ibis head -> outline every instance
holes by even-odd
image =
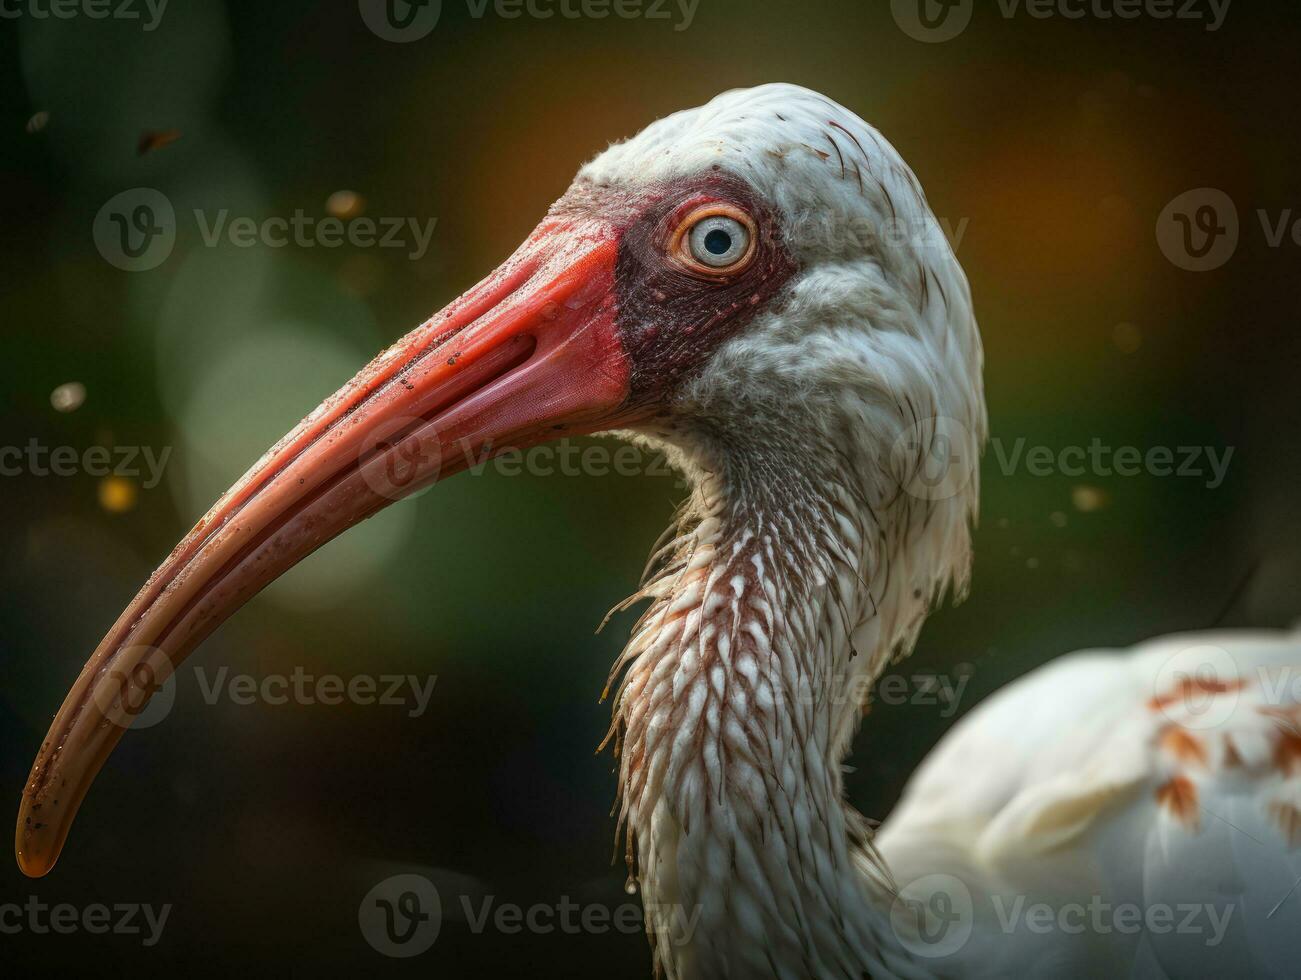
[[[19,865],[28,875],[44,875],[54,864],[91,782],[147,697],[205,637],[267,584],[354,523],[491,453],[573,435],[612,431],[663,447],[696,484],[700,513],[732,530],[734,544],[782,533],[783,522],[810,520],[844,547],[839,520],[854,524],[855,576],[894,560],[893,584],[863,596],[881,609],[880,651],[908,641],[937,590],[965,579],[976,480],[968,468],[920,481],[938,444],[951,459],[972,461],[985,431],[979,342],[965,278],[910,169],[876,131],[830,99],[791,85],[771,85],[722,95],[701,108],[669,116],[593,160],[510,258],[480,283],[383,352],[268,451],[179,543],[113,625],[71,688],[37,756],[23,794],[15,841]],[[785,557],[792,578],[822,576],[816,558],[794,545]]]

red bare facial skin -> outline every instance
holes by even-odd
[[[799,269],[782,238],[776,212],[744,182],[720,169],[700,177],[637,191],[635,195],[622,196],[610,189],[579,183],[557,204],[556,213],[597,210],[622,226],[615,282],[618,332],[631,367],[629,404],[657,410],[669,402],[675,389],[704,366],[721,345],[744,330],[754,317],[769,307]],[[726,205],[750,216],[757,236],[753,258],[738,271],[707,274],[689,268],[673,257],[672,242],[686,219],[711,205]]]
[[[717,175],[702,182],[634,195],[577,183],[507,262],[493,274],[387,350],[300,423],[226,493],[158,568],[95,650],[57,713],[25,785],[16,828],[16,855],[23,873],[39,877],[52,869],[92,781],[123,734],[167,676],[217,627],[269,583],[334,537],[380,509],[468,466],[466,461],[570,435],[633,427],[653,417],[669,391],[743,325],[794,269],[772,230],[770,216],[734,180]],[[666,253],[666,243],[683,211],[709,200],[727,200],[756,216],[760,238],[755,262],[736,276],[692,277]]]

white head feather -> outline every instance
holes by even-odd
[[[752,451],[757,437],[780,439],[775,429],[796,430],[814,452],[830,444],[848,456],[886,534],[899,540],[899,553],[884,555],[928,607],[948,583],[964,593],[970,565],[969,527],[978,510],[978,460],[986,435],[981,345],[966,277],[910,168],[877,130],[831,99],[799,86],[778,83],[724,93],[700,108],[678,112],[654,123],[633,138],[613,146],[583,168],[578,179],[607,187],[667,184],[721,169],[743,180],[778,213],[785,243],[800,268],[779,300],[726,344],[677,396],[682,423],[667,446],[677,462],[697,479],[720,463],[691,433],[701,421]],[[899,627],[880,638],[887,647],[911,645],[921,618],[914,610],[899,615]]]
[[[986,429],[979,340],[966,278],[908,166],[876,130],[830,99],[794,85],[769,85],[725,94],[700,108],[672,115],[604,153],[580,171],[579,184],[595,190],[664,186],[721,171],[744,182],[776,214],[782,240],[798,268],[779,294],[675,390],[664,417],[631,435],[666,448],[696,485],[666,559],[641,594],[655,599],[615,670],[625,670],[612,731],[620,738],[623,811],[647,900],[702,916],[694,939],[658,936],[657,960],[672,977],[738,975],[860,976],[866,965],[884,963],[879,916],[867,899],[868,832],[843,801],[840,770],[870,684],[890,658],[908,652],[928,611],[948,586],[965,590],[978,492],[976,466]]]

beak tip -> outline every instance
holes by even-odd
[[[15,856],[20,871],[26,876],[33,879],[43,877],[51,871],[58,859],[66,833],[66,827],[60,834],[59,829],[48,824],[34,823],[26,797],[18,813],[15,841]]]
[[[20,845],[15,851],[18,866],[21,872],[29,878],[37,879],[43,877],[51,871],[57,858],[35,853],[30,850],[24,850]]]

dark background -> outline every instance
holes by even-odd
[[[820,89],[880,127],[917,171],[938,216],[965,229],[958,252],[972,282],[985,342],[992,432],[1005,446],[1209,446],[1234,453],[1222,487],[1197,478],[1006,474],[987,452],[973,593],[966,605],[935,614],[903,675],[971,672],[958,715],[1012,678],[1073,648],[1130,644],[1157,633],[1214,625],[1289,625],[1298,614],[1298,245],[1268,248],[1256,212],[1301,209],[1296,104],[1301,17],[1292,3],[1234,3],[1218,33],[1195,21],[1006,18],[981,1],[965,34],[944,44],[920,44],[898,29],[888,3],[702,0],[688,30],[670,20],[471,17],[464,2],[445,0],[438,28],[418,43],[389,44],[365,28],[356,3],[172,2],[155,32],[121,20],[0,20],[0,121],[4,214],[0,316],[0,445],[172,447],[161,484],[88,474],[0,476],[0,786],[13,809],[45,728],[81,664],[147,575],[218,494],[272,442],[372,355],[487,272],[527,233],[585,159],[660,116],[736,86],[783,79]],[[0,934],[4,968],[110,967],[141,972],[419,972],[446,977],[513,971],[562,977],[646,975],[649,957],[640,934],[476,934],[455,914],[462,894],[518,903],[628,902],[614,848],[612,757],[593,754],[609,720],[597,698],[632,617],[593,635],[606,609],[633,590],[646,552],[684,492],[672,477],[509,477],[462,477],[386,512],[309,559],[218,631],[182,671],[174,711],[158,726],[127,736],[88,798],[59,867],[37,882],[0,861],[0,902],[173,904],[160,944],[142,949],[139,936]],[[369,215],[438,218],[429,254],[412,261],[403,249],[204,247],[190,220],[169,259],[153,272],[123,273],[100,258],[90,235],[97,211],[117,192],[141,186],[161,189],[178,207],[251,216],[323,215],[334,191],[355,190]],[[204,703],[189,667],[249,674],[438,675],[428,712],[410,718],[407,707]],[[870,817],[886,816],[913,768],[955,719],[913,698],[873,708],[851,760],[850,800]],[[371,886],[402,869],[431,877],[448,911],[437,944],[415,960],[381,958],[358,930],[358,905]],[[1225,190],[1242,214],[1242,245],[1222,269],[1194,274],[1165,260],[1154,234],[1159,213],[1176,195],[1201,186]],[[76,411],[56,411],[50,392],[73,381],[88,393]],[[141,156],[141,132],[170,129],[181,138]]]

